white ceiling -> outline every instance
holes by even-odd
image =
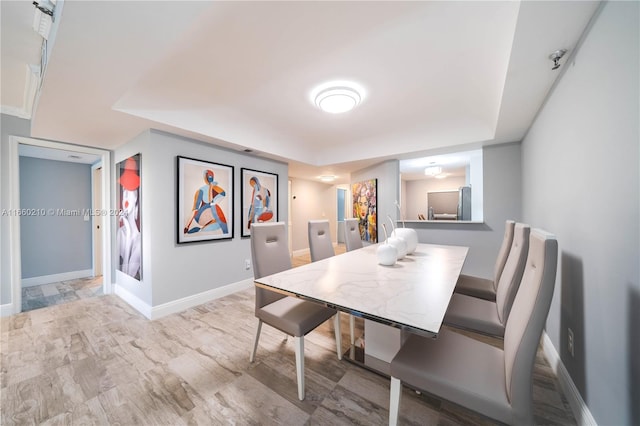
[[[560,71],[552,71],[549,53],[561,48],[572,50],[598,6],[598,2],[556,1],[304,2],[109,1],[105,2],[67,1],[57,6],[62,8],[52,52],[32,122],[32,136],[90,146],[114,149],[151,127],[239,150],[252,149],[258,155],[290,162],[290,176],[312,178],[322,174],[338,174],[338,182],[349,180],[349,172],[388,158],[406,158],[522,139]],[[5,66],[19,56],[14,47],[25,43],[33,45],[33,35],[19,25],[5,26],[5,17],[34,11],[29,1],[2,2],[2,111],[9,111],[20,98],[5,96],[5,85],[20,86],[19,72]],[[342,115],[325,114],[316,108],[308,97],[315,86],[333,79],[351,80],[366,88],[365,98],[357,109]],[[34,56],[24,57],[27,64]]]

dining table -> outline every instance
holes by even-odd
[[[387,375],[390,362],[409,332],[436,338],[443,324],[443,320],[467,255],[469,247],[420,243],[414,252],[399,260],[392,267],[378,264],[377,252],[381,242],[257,279],[254,285],[290,296],[321,304],[364,319],[364,339],[358,339],[345,354],[347,359],[379,373]]]

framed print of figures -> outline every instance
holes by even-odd
[[[359,228],[361,240],[369,242],[373,244],[378,242],[377,222],[377,179],[371,179],[352,184],[353,212],[353,217],[359,219]]]
[[[119,214],[118,220],[117,235],[118,260],[117,269],[137,280],[141,281],[141,251],[142,247],[141,230],[141,170],[140,166],[141,154],[136,154],[116,164],[117,188],[117,206]]]
[[[225,165],[178,156],[177,209],[177,243],[182,243],[226,239],[233,239],[233,166]]]
[[[241,172],[242,179],[241,188],[242,195],[241,199],[242,217],[242,237],[246,237],[250,236],[250,228],[252,223],[267,222],[276,222],[278,219],[278,175],[272,173],[264,172],[243,168]]]

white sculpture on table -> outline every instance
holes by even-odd
[[[416,250],[418,243],[418,237],[417,233],[415,229],[407,228],[405,226],[404,217],[403,219],[400,206],[397,199],[395,203],[400,213],[402,220],[403,227],[394,229],[392,235],[398,236],[404,239],[407,244],[407,254],[412,254]]]
[[[391,266],[395,264],[397,260],[397,251],[396,247],[388,243],[388,237],[385,224],[382,224],[385,236],[385,242],[381,243],[378,247],[376,252],[377,258],[379,264],[385,266]]]

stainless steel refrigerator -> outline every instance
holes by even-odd
[[[464,186],[459,188],[459,195],[457,211],[457,220],[471,220],[471,186]]]

